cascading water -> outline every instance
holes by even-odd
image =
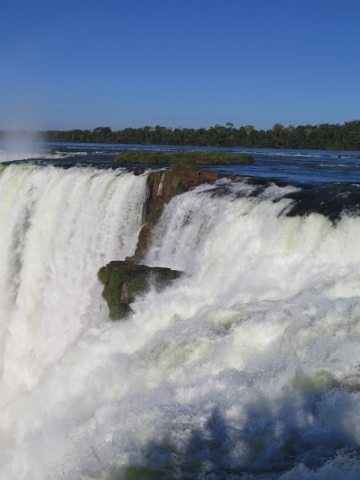
[[[336,224],[319,214],[287,217],[293,201],[288,197],[297,189],[270,185],[255,195],[255,188],[244,181],[203,187],[176,197],[168,204],[153,234],[145,263],[184,270],[184,276],[160,293],[152,290],[136,300],[133,314],[127,322],[109,322],[96,275],[100,266],[134,253],[146,190],[146,175],[82,168],[60,169],[52,167],[10,166],[0,170],[0,332],[1,358],[0,413],[0,478],[13,480],[72,479],[114,480],[139,478],[278,479],[359,479],[360,409],[359,353],[360,283],[359,216],[343,215]]]
[[[141,215],[146,179],[129,174],[74,168],[67,170],[52,167],[10,166],[0,172],[0,216],[1,226],[0,249],[1,254],[0,299],[1,329],[0,334],[1,353],[0,362],[2,370],[0,404],[1,411],[0,424],[0,478],[45,478],[47,461],[52,462],[52,450],[56,451],[56,461],[61,460],[56,449],[66,446],[65,437],[73,433],[76,423],[67,425],[65,412],[79,395],[84,373],[77,371],[82,358],[76,353],[106,314],[101,311],[101,289],[97,281],[97,272],[100,267],[116,256],[122,257],[133,254],[141,223]],[[56,387],[53,383],[57,375],[62,379]],[[49,415],[53,417],[54,423],[48,426]],[[35,449],[40,455],[34,456]]]

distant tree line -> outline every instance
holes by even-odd
[[[147,126],[140,128],[126,128],[121,130],[113,131],[108,127],[98,127],[92,130],[69,130],[65,131],[53,130],[44,132],[46,141],[62,142],[118,143],[125,144],[196,146],[209,146],[232,147],[236,146],[249,147],[256,147],[302,149],[358,150],[360,150],[360,120],[338,124],[303,125],[299,126],[275,124],[270,130],[257,130],[253,126],[248,125],[237,128],[230,122],[225,125],[216,125],[209,128],[200,128],[196,129],[188,128],[170,128],[157,125],[156,127]]]

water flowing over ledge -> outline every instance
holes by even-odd
[[[318,212],[289,216],[299,189],[266,183],[260,186],[248,181],[221,181],[175,196],[166,206],[150,237],[145,259],[148,265],[184,270],[185,274],[160,293],[153,288],[135,300],[129,322],[116,323],[109,321],[96,271],[108,261],[133,256],[143,220],[142,209],[146,197],[147,177],[126,172],[74,167],[66,170],[49,166],[11,165],[0,170],[0,369],[0,477],[12,480],[157,478],[328,479],[354,479],[359,477],[360,411],[359,349],[360,292],[360,219],[355,213],[337,215],[336,222]]]

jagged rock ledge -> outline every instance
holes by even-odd
[[[143,294],[152,286],[159,291],[168,285],[174,280],[180,277],[181,272],[167,268],[157,267],[151,267],[137,263],[131,259],[127,259],[124,261],[113,261],[100,269],[98,273],[98,278],[104,284],[103,295],[108,305],[110,318],[114,320],[126,319],[132,311],[131,305],[136,296]]]
[[[149,173],[147,178],[148,194],[143,207],[143,226],[139,235],[134,257],[128,258],[123,261],[113,261],[100,269],[98,273],[98,278],[104,284],[103,296],[108,305],[110,318],[114,320],[126,319],[131,312],[131,304],[137,295],[144,293],[152,285],[159,290],[163,288],[181,275],[182,272],[176,271],[166,268],[145,266],[141,263],[147,251],[152,231],[159,220],[166,204],[176,195],[183,193],[204,183],[212,183],[225,176],[217,173],[186,167],[174,167],[170,170],[157,170]],[[133,174],[140,174],[145,171],[137,168]]]

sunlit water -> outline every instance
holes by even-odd
[[[248,180],[220,181],[214,186],[205,185],[172,199],[154,232],[145,263],[179,269],[185,274],[160,293],[151,290],[135,301],[133,314],[127,322],[110,322],[97,277],[98,268],[111,260],[133,255],[142,220],[142,205],[146,195],[146,176],[117,170],[89,167],[61,167],[19,164],[0,167],[0,413],[0,477],[9,480],[105,480],[167,478],[182,479],[275,479],[354,480],[360,477],[360,259],[357,185],[335,186],[309,188]],[[330,188],[336,188],[324,211],[317,205]]]

